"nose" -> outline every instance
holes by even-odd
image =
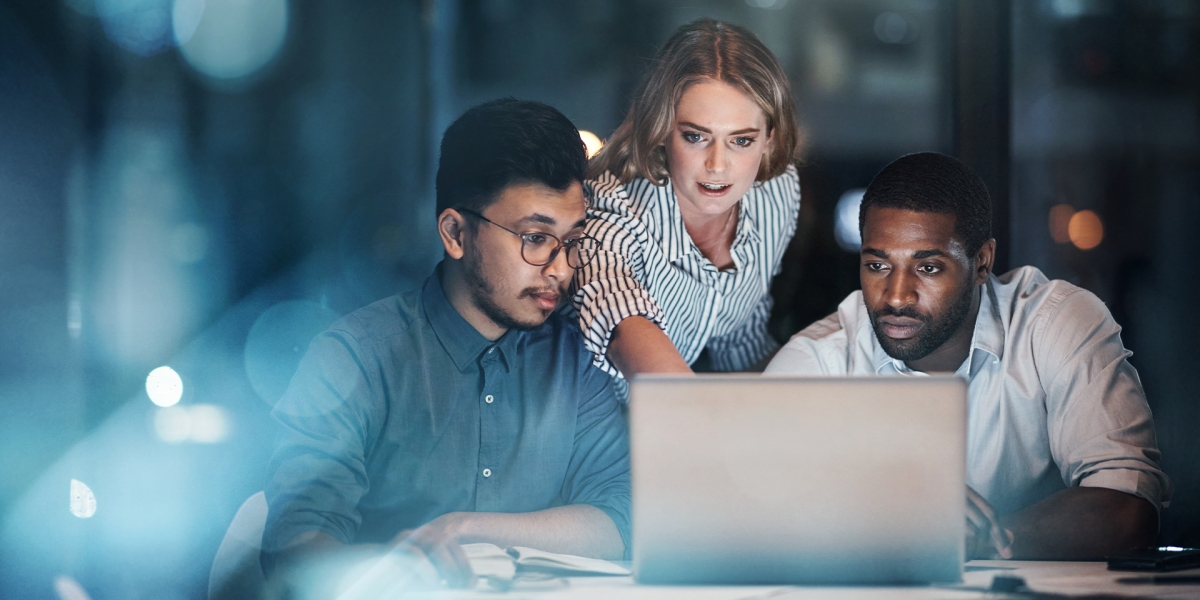
[[[915,304],[918,296],[915,288],[916,278],[913,274],[901,269],[896,269],[888,277],[885,292],[885,299],[890,306],[897,308]]]
[[[575,270],[568,264],[567,257],[567,248],[563,245],[554,251],[554,254],[550,262],[543,266],[543,274],[547,277],[553,279],[561,285],[562,282],[569,281]]]
[[[726,150],[723,144],[719,143],[712,143],[709,147],[705,159],[705,166],[707,171],[715,173],[723,171],[727,164],[727,159]]]

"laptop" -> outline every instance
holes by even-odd
[[[904,584],[960,581],[964,556],[965,510],[966,382],[956,377],[787,377],[748,375],[701,375],[693,376],[640,376],[630,384],[630,415],[634,578],[639,582],[661,584]]]

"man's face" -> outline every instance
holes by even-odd
[[[527,330],[540,326],[554,310],[565,295],[574,271],[567,263],[565,249],[560,250],[554,260],[543,266],[533,266],[522,258],[522,238],[497,226],[502,226],[520,234],[550,233],[562,240],[581,233],[585,222],[585,203],[581,184],[575,182],[566,190],[561,192],[540,184],[521,184],[508,186],[494,202],[483,210],[482,214],[496,225],[467,216],[473,223],[473,234],[468,227],[469,241],[463,259],[473,304],[495,324],[505,329]]]
[[[860,277],[864,300],[877,338],[890,357],[908,362],[921,359],[938,349],[958,331],[971,310],[976,276],[973,261],[954,234],[955,217],[950,214],[916,212],[892,208],[871,207],[865,215],[860,268]]]

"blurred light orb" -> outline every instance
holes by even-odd
[[[1069,224],[1076,211],[1071,205],[1063,203],[1055,205],[1050,209],[1049,218],[1049,230],[1052,238],[1056,243],[1063,244],[1071,243],[1071,238],[1069,232]]]
[[[181,443],[187,440],[192,434],[191,416],[187,407],[181,406],[170,406],[159,409],[154,415],[154,429],[157,436],[163,441],[169,443]]]
[[[774,10],[779,10],[787,6],[788,0],[745,0],[745,3],[749,6],[759,8]]]
[[[859,229],[859,209],[866,190],[862,188],[847,190],[839,199],[836,207],[835,240],[842,249],[848,252],[858,253],[861,247],[861,233]]]
[[[876,16],[873,25],[874,33],[880,41],[889,44],[904,44],[915,40],[915,29],[904,16],[894,12],[883,12]]]
[[[598,136],[591,132],[586,130],[579,130],[579,134],[585,146],[587,157],[590,159],[602,149],[604,145],[604,143]]]
[[[58,575],[54,581],[54,589],[58,596],[59,600],[92,600],[84,589],[76,580],[69,576],[65,575]]]
[[[173,31],[183,57],[192,68],[205,75],[220,80],[239,79],[255,73],[271,61],[281,49],[286,36],[289,13],[287,0],[175,0],[172,16]]]
[[[1091,210],[1082,210],[1071,216],[1068,225],[1069,238],[1074,245],[1081,250],[1090,250],[1098,246],[1103,239],[1104,233],[1103,224],[1099,216]]]
[[[171,0],[95,0],[93,7],[101,22],[105,34],[113,43],[126,50],[141,56],[150,56],[161,53],[174,45],[172,34],[172,14]]]
[[[302,300],[281,302],[269,308],[260,315],[248,332],[244,348],[244,364],[247,376],[253,389],[264,401],[273,406],[285,392],[304,354],[313,338],[326,329],[340,317],[337,313],[315,302]]]
[[[97,505],[95,496],[91,489],[87,485],[80,481],[75,479],[70,479],[70,488],[69,507],[72,514],[77,517],[84,519],[92,517],[96,513]]]
[[[179,375],[169,366],[162,366],[151,371],[146,380],[146,391],[151,401],[159,407],[168,407],[177,404],[183,395],[183,384]]]
[[[208,444],[218,443],[227,439],[230,430],[229,419],[226,412],[222,407],[211,404],[197,404],[189,408],[190,440],[197,443]]]

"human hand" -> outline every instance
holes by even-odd
[[[988,502],[979,493],[967,486],[967,535],[966,546],[968,559],[979,558],[1012,558],[1013,554],[1012,550],[1013,536],[1012,532],[1001,525],[998,516]]]
[[[393,540],[393,545],[396,550],[409,552],[424,557],[432,564],[446,585],[453,588],[470,588],[475,586],[476,578],[459,543],[459,530],[460,520],[455,513],[448,513],[414,530],[401,531]]]

